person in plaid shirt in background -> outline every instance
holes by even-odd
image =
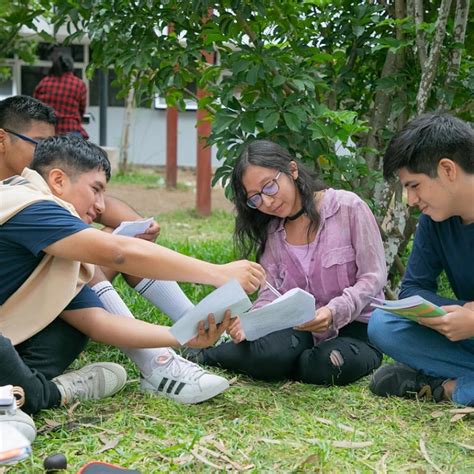
[[[50,106],[55,110],[57,118],[56,130],[56,134],[61,135],[72,133],[79,134],[86,139],[89,136],[81,124],[83,115],[85,111],[87,102],[87,91],[85,83],[73,73],[74,65],[72,57],[68,53],[62,52],[57,52],[53,58],[53,63],[48,75],[42,79],[36,87],[33,96]]]

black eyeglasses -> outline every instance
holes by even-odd
[[[29,137],[13,131],[6,128],[4,128],[5,131],[27,142],[34,144],[35,146],[38,145],[39,142]]]
[[[280,189],[277,181],[281,174],[281,170],[275,177],[275,178],[270,181],[263,186],[260,192],[252,195],[253,196],[248,197],[246,202],[247,206],[253,209],[259,208],[263,204],[262,194],[268,196],[273,196],[278,193],[279,189]]]

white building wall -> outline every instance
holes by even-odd
[[[138,108],[134,111],[129,138],[130,147],[129,152],[129,160],[132,164],[152,166],[164,166],[166,162],[166,110]],[[196,118],[196,111],[179,112],[178,121],[178,166],[196,167],[197,141]],[[107,146],[114,147],[120,147],[125,109],[121,107],[109,107],[107,117]],[[89,107],[88,110],[94,117],[90,124],[84,126],[90,136],[90,140],[99,143],[99,107]],[[215,150],[213,149],[212,167],[218,167],[219,163],[215,156]]]

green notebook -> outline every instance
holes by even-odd
[[[370,298],[375,302],[371,303],[371,307],[379,308],[391,313],[413,320],[420,318],[438,317],[447,314],[444,310],[438,306],[417,295],[395,301],[383,300],[376,298]]]

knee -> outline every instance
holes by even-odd
[[[251,347],[249,360],[254,361],[249,367],[249,374],[262,380],[274,381],[288,379],[296,364],[299,356],[295,351],[288,347],[278,347],[266,344],[265,341],[255,341],[249,346]]]
[[[390,331],[388,326],[390,320],[393,316],[391,314],[377,308],[372,314],[369,321],[368,326],[368,337],[371,343],[383,350],[383,347],[386,345],[387,339],[390,339]]]
[[[13,348],[13,346],[10,340],[0,334],[0,360],[4,361],[7,360],[7,354],[11,352]]]
[[[369,374],[381,365],[382,355],[377,349],[359,341],[355,340],[353,341],[338,341],[338,345],[328,345],[328,347],[316,347],[303,353],[298,362],[298,379],[303,382],[319,385],[346,385],[355,381]]]
[[[292,334],[287,330],[287,333],[273,334],[266,336],[255,341],[245,341],[239,344],[227,343],[205,350],[203,362],[209,365],[216,365],[226,369],[237,370],[258,379],[271,381],[289,379],[294,372],[300,354],[307,348],[312,346],[312,337],[310,333]]]

